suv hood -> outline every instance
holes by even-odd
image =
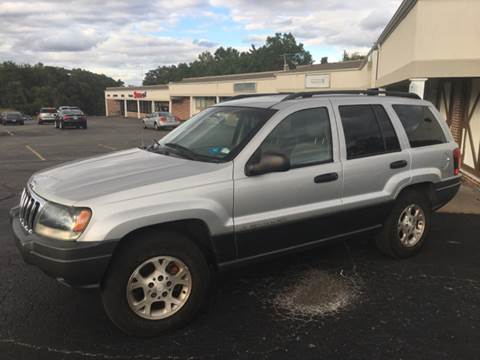
[[[74,205],[79,202],[134,189],[137,194],[140,188],[145,187],[145,195],[174,190],[187,186],[192,187],[206,182],[212,183],[212,175],[200,176],[223,169],[227,164],[206,163],[153,153],[140,149],[131,149],[68,163],[41,171],[33,175],[29,182],[29,187],[36,193],[47,200],[67,205]],[[177,180],[189,178],[188,182]],[[149,188],[148,185],[161,185]],[[214,176],[219,181],[222,176],[218,177]]]

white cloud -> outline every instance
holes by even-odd
[[[229,8],[232,18],[243,25],[246,30],[270,30],[274,32],[291,32],[299,39],[310,45],[323,45],[327,46],[334,45],[340,48],[347,48],[370,47],[400,4],[401,0],[310,0],[300,1],[280,0],[276,1],[266,0],[211,0],[211,3]]]
[[[69,68],[78,67],[100,72],[129,83],[140,83],[143,77],[142,73],[158,66],[191,61],[202,51],[212,50],[218,45],[246,42],[260,44],[274,32],[291,32],[308,46],[334,46],[340,49],[363,49],[369,47],[399,4],[401,0],[306,0],[302,1],[286,0],[160,0],[140,1],[123,0],[54,0],[0,0],[0,61],[12,60],[21,63],[41,63]],[[241,38],[227,40],[226,44],[218,44],[218,31]],[[182,35],[163,35],[167,30],[182,30]],[[190,26],[184,27],[187,18]]]

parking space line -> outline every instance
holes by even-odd
[[[102,144],[98,144],[98,146],[102,147],[109,150],[117,150],[116,148],[106,145]]]
[[[6,130],[6,132],[11,136],[15,136],[13,135],[15,134],[10,131]]]
[[[29,145],[25,145],[25,147],[29,150],[35,155],[42,161],[46,161],[46,159],[34,149],[30,146]]]

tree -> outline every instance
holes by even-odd
[[[105,110],[104,106],[104,91],[106,87],[119,86],[124,84],[109,77],[80,69],[69,70],[58,67],[45,66],[41,63],[34,65],[18,65],[12,62],[0,63],[0,108],[10,108],[33,115],[42,107],[67,105],[78,106],[88,114],[103,114]]]
[[[344,49],[343,56],[343,61],[360,60],[362,60],[366,58],[366,55],[363,55],[358,52],[355,52],[349,53],[345,50]]]
[[[234,74],[251,72],[272,71],[283,69],[284,57],[290,69],[300,65],[307,65],[313,63],[312,55],[304,49],[304,45],[297,42],[294,36],[290,33],[286,34],[277,33],[273,36],[267,37],[265,44],[257,48],[253,44],[248,51],[241,52],[236,49],[229,47],[220,47],[213,54],[207,51],[200,54],[196,60],[188,64],[182,63],[177,65],[162,66],[147,72],[143,82],[144,85],[165,84],[172,81],[179,81],[187,77],[195,77]]]

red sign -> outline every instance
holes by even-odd
[[[136,98],[145,98],[147,96],[147,92],[146,91],[144,92],[134,91],[133,93],[133,97]]]

